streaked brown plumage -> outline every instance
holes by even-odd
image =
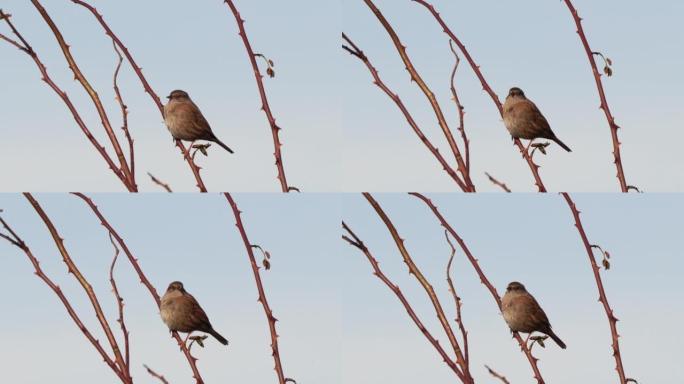
[[[515,87],[511,88],[503,106],[503,117],[505,126],[514,138],[530,140],[541,138],[551,140],[555,142],[565,150],[571,153],[571,149],[556,137],[555,133],[552,131],[548,122],[533,102],[528,99],[520,88]]]
[[[562,348],[565,349],[566,345],[552,330],[547,316],[532,295],[527,292],[524,286],[518,282],[512,282],[508,285],[507,290],[502,299],[502,310],[504,319],[512,331],[525,333],[540,332],[549,336]]]
[[[190,98],[187,92],[180,90],[175,90],[167,97],[169,101],[164,107],[164,112],[165,122],[174,139],[190,141],[201,140],[213,141],[231,153],[234,153],[231,149],[216,137],[207,121],[204,117],[199,109]]]
[[[181,282],[175,281],[170,284],[161,300],[160,312],[162,319],[171,331],[183,332],[188,334],[195,331],[205,332],[210,334],[223,344],[227,345],[228,341],[222,336],[214,330],[206,314],[194,297],[185,290]]]

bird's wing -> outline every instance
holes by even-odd
[[[213,137],[213,132],[212,134],[211,128],[208,122],[203,115],[197,106],[193,104],[190,113],[192,113],[192,117],[191,121],[192,121],[197,131],[201,133],[199,136],[203,139],[209,139]]]
[[[188,294],[186,295],[192,300],[189,300],[192,306],[191,310],[189,312],[190,317],[198,330],[207,331],[205,330],[211,329],[211,325],[209,321],[208,317],[195,298],[192,295]]]
[[[521,297],[521,300],[524,301],[524,304],[529,310],[528,314],[536,326],[549,326],[549,321],[545,313],[533,296],[528,294]]]
[[[526,100],[516,105],[518,115],[526,121],[531,125],[535,132],[541,133],[550,132],[551,130],[550,126],[548,122],[536,105],[532,101]]]

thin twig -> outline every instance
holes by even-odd
[[[281,149],[282,145],[279,136],[279,132],[282,128],[276,124],[276,120],[271,110],[263,82],[263,76],[261,73],[256,60],[256,56],[252,48],[244,27],[244,22],[237,8],[232,0],[225,0],[233,15],[239,30],[239,34],[245,47],[251,65],[253,70],[258,89],[262,104],[261,108],[264,112],[270,125],[273,140],[274,150],[275,164],[277,168],[278,175],[277,177],[280,183],[282,192],[290,192],[291,190],[287,182],[282,156]]]
[[[382,80],[379,76],[378,72],[367,57],[346,34],[342,33],[342,37],[350,46],[343,45],[342,48],[357,58],[364,63],[374,79],[373,83],[381,89],[395,104],[400,110],[411,127],[421,141],[433,155],[447,173],[463,191],[467,190],[465,183],[458,175],[454,169],[447,162],[436,147],[432,144],[419,127],[406,107],[398,95],[391,90]]]
[[[374,270],[373,274],[377,277],[392,291],[402,304],[410,317],[414,323],[439,354],[442,359],[457,376],[461,379],[462,375],[458,367],[441,346],[438,341],[429,331],[424,325],[398,286],[391,281],[383,272],[380,268],[379,264],[365,245],[343,220],[342,226],[349,236],[343,234],[342,239],[358,249],[365,255]]]
[[[124,301],[119,292],[114,276],[114,270],[120,251],[115,242],[110,232],[109,238],[115,252],[110,268],[109,273],[110,283],[112,287],[112,291],[116,299],[119,317],[116,322],[119,322],[124,340],[125,364],[127,374],[130,378],[130,356],[129,333],[126,326],[124,318]]]
[[[454,300],[456,311],[456,316],[455,320],[459,327],[462,336],[465,359],[466,364],[469,366],[469,349],[467,333],[462,318],[462,302],[457,292],[451,276],[451,268],[455,255],[456,250],[450,239],[447,231],[445,230],[444,232],[446,240],[451,250],[449,260],[446,269],[446,277],[449,288],[450,291]]]
[[[447,319],[440,301],[433,287],[417,266],[410,255],[404,244],[404,240],[402,239],[392,221],[383,210],[377,201],[368,193],[363,193],[363,195],[376,212],[387,228],[409,270],[410,274],[414,275],[428,296],[433,306],[435,313],[447,336],[456,356],[456,362],[461,367],[460,376],[461,380],[466,384],[474,382],[470,374],[468,365],[467,365],[461,348]]]
[[[161,382],[164,384],[169,384],[169,382],[165,378],[164,376],[159,374],[153,370],[148,366],[147,365],[143,365],[146,370],[151,376],[156,378]]]
[[[580,212],[568,193],[564,192],[562,194],[570,209],[574,219],[576,227],[578,231],[588,256],[589,260],[596,283],[599,295],[599,300],[602,304],[609,323],[612,340],[613,355],[616,362],[616,368],[621,384],[626,384],[628,380],[625,374],[620,352],[620,348],[618,339],[619,335],[617,329],[617,322],[618,320],[609,304],[600,274],[600,270],[597,264],[592,250],[592,246],[588,239],[580,218]]]
[[[604,112],[606,118],[611,132],[611,137],[613,145],[613,151],[614,161],[617,171],[617,176],[620,186],[622,192],[628,192],[628,187],[622,163],[620,149],[620,142],[618,136],[618,130],[620,127],[616,124],[607,101],[604,88],[602,83],[601,76],[596,64],[592,50],[590,47],[582,26],[580,16],[570,0],[563,0],[571,13],[577,29],[577,33],[579,36],[589,61],[596,85],[600,100],[600,107]]]
[[[224,194],[231,208],[235,218],[237,227],[246,249],[248,257],[251,265],[259,296],[258,301],[261,303],[267,319],[270,331],[272,354],[275,364],[274,368],[278,377],[279,384],[285,384],[288,380],[293,381],[285,377],[281,360],[278,343],[278,336],[276,328],[276,319],[268,303],[259,272],[260,268],[257,263],[253,251],[252,243],[248,239],[244,225],[241,218],[241,212],[229,192]]]
[[[491,182],[505,191],[505,192],[510,193],[511,193],[511,191],[509,187],[504,183],[498,180],[488,173],[486,171],[485,174]]]
[[[169,185],[169,184],[166,183],[157,178],[149,172],[147,172],[148,175],[154,183],[160,186],[170,193],[172,192],[172,190]]]
[[[454,229],[441,214],[437,208],[430,199],[419,193],[412,192],[408,194],[416,197],[425,203],[433,213],[444,229],[446,229],[452,237],[456,240],[478,275],[482,284],[485,285],[490,292],[496,303],[498,308],[502,311],[502,306],[501,299],[496,289],[486,276],[480,266],[478,261],[473,255],[463,240]],[[537,365],[538,359],[534,357],[522,337],[515,331],[514,337],[528,360],[538,384],[546,384]]]
[[[485,367],[492,376],[498,379],[503,383],[506,384],[510,384],[510,383],[506,377],[498,373],[488,366],[486,364]]]
[[[455,85],[455,76],[460,63],[460,58],[453,47],[452,41],[449,39],[449,47],[455,58],[455,63],[450,78],[450,88],[454,102],[456,106],[459,117],[459,125],[458,130],[460,131],[462,139],[464,143],[464,148],[466,167],[469,173],[470,171],[470,159],[469,140],[466,133],[464,123],[465,112],[457,92]]]
[[[122,119],[122,129],[129,145],[129,158],[132,177],[135,179],[135,161],[133,140],[128,127],[128,107],[124,102],[117,81],[120,70],[123,62],[123,58],[115,43],[113,41],[113,48],[118,58],[117,65],[113,77],[113,88],[121,111]]]

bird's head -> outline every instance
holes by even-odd
[[[518,97],[525,98],[525,95],[521,88],[515,87],[514,87],[510,89],[509,92],[508,96],[511,97]]]
[[[524,285],[518,282],[514,281],[514,282],[509,283],[507,287],[507,292],[526,292]]]
[[[167,99],[180,101],[189,99],[189,97],[188,93],[182,90],[173,90],[167,97]]]
[[[184,287],[181,281],[173,281],[168,287],[166,293],[176,291],[183,293],[185,293]]]

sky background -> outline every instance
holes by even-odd
[[[204,348],[192,348],[206,383],[233,382],[262,384],[276,381],[267,322],[260,304],[251,268],[231,210],[223,195],[151,194],[137,196],[92,194],[92,198],[105,216],[125,240],[149,279],[161,294],[172,280],[181,280],[206,311],[214,327],[231,342],[227,348],[212,339],[207,340]],[[339,262],[336,245],[339,240],[339,205],[322,195],[238,195],[233,196],[239,206],[250,241],[271,251],[271,271],[261,271],[269,302],[277,319],[280,348],[286,375],[302,383],[341,383],[341,310]],[[33,274],[33,268],[23,253],[3,240],[0,244],[0,297],[4,310],[0,320],[2,382],[41,383],[72,383],[76,371],[80,383],[117,383],[117,379],[69,317],[54,293]],[[126,320],[131,336],[132,373],[137,382],[155,382],[142,368],[146,363],[173,383],[191,382],[191,370],[163,323],[153,300],[122,253],[115,270],[118,285],[125,302]],[[36,198],[53,221],[78,267],[92,284],[116,334],[116,306],[108,279],[109,267],[114,253],[106,233],[85,203],[75,196],[36,194]],[[65,267],[44,224],[22,195],[0,195],[0,208],[4,210],[3,216],[26,241],[46,273],[63,289],[96,337],[106,343],[89,303],[76,280],[67,275]]]
[[[587,256],[566,203],[559,195],[516,194],[505,198],[490,194],[472,196],[429,194],[442,213],[463,238],[490,280],[501,294],[510,281],[521,281],[542,305],[555,331],[569,346],[563,351],[550,341],[545,349],[533,348],[546,382],[562,384],[616,382],[609,327],[603,308],[597,301],[598,294]],[[644,383],[682,383],[684,371],[678,361],[683,339],[680,325],[684,322],[684,305],[681,299],[681,275],[683,268],[680,243],[684,202],[680,196],[663,194],[624,196],[592,194],[572,196],[582,213],[582,220],[589,239],[611,253],[611,270],[601,273],[609,301],[619,319],[620,346],[627,376]],[[454,382],[454,375],[412,322],[400,302],[372,272],[369,262],[357,249],[345,244],[342,251],[343,309],[343,362],[344,382],[362,384],[392,383],[397,384]],[[463,302],[463,320],[469,332],[471,370],[478,383],[495,383],[483,367],[487,364],[506,376],[513,383],[532,383],[531,368],[509,331],[493,299],[459,249],[454,262],[454,280]],[[415,262],[433,285],[449,318],[454,318],[455,309],[445,281],[445,268],[450,252],[442,228],[423,202],[405,194],[376,194],[376,198],[396,226]],[[446,346],[448,341],[435,317],[433,308],[417,281],[410,276],[385,226],[362,195],[344,196],[344,220],[368,246],[383,270],[402,290],[429,330]]]
[[[129,1],[97,1],[98,10],[134,56],[154,90],[162,97],[179,88],[188,91],[212,126],[214,133],[237,152],[232,156],[214,145],[209,158],[198,159],[204,180],[210,190],[252,191],[279,191],[274,162],[271,131],[263,111],[252,70],[232,13],[222,1],[198,3],[189,8],[186,1]],[[294,2],[259,0],[237,0],[236,4],[246,22],[245,26],[255,52],[264,53],[275,62],[276,77],[264,79],[272,110],[282,130],[283,156],[289,183],[307,191],[335,191],[340,170],[340,106],[337,77],[339,60],[340,6],[336,1],[303,0]],[[38,70],[30,58],[3,41],[0,50],[3,73],[0,101],[3,136],[0,146],[1,191],[122,191],[123,187],[85,137],[60,99],[40,78]],[[160,190],[146,176],[147,171],[167,182],[177,191],[195,191],[195,181],[160,117],[158,109],[143,89],[130,67],[124,66],[118,82],[129,110],[129,126],[135,140],[138,181],[141,190]],[[120,132],[120,112],[112,87],[112,77],[117,61],[111,42],[89,11],[68,1],[56,2],[47,1],[43,4],[72,48],[71,52],[104,103],[116,133]],[[35,8],[27,1],[3,0],[0,4],[46,65],[51,76],[78,107],[94,135],[110,148],[96,112],[86,93],[70,71],[53,35]],[[9,33],[9,29],[3,22],[0,33]]]
[[[555,132],[574,151],[569,154],[553,144],[548,156],[535,157],[541,166],[541,175],[549,190],[602,191],[619,191],[612,154],[610,132],[603,112],[599,108],[599,99],[592,74],[570,13],[563,2],[540,0],[509,2],[493,0],[470,1],[434,0],[433,4],[479,65],[486,79],[502,101],[511,86],[520,86],[546,116]],[[614,77],[603,78],[609,104],[618,124],[627,181],[647,191],[681,191],[684,185],[681,169],[684,158],[678,145],[684,138],[681,86],[684,82],[684,55],[676,47],[681,45],[680,19],[684,11],[684,3],[672,0],[659,0],[648,2],[574,0],[591,47],[613,59]],[[344,190],[401,191],[415,189],[437,191],[455,191],[457,187],[415,135],[394,103],[372,83],[370,73],[360,61],[346,53],[340,53],[344,69],[341,74],[344,136]],[[535,187],[528,167],[512,143],[492,101],[464,59],[457,74],[456,82],[466,113],[466,127],[471,143],[472,177],[479,191],[498,190],[484,176],[485,171],[503,180],[515,191],[532,191]],[[427,9],[412,1],[376,0],[375,4],[394,27],[419,73],[435,93],[454,133],[458,125],[456,109],[450,100],[449,79],[454,60],[448,46],[448,39]],[[363,1],[348,0],[343,3],[343,30],[366,54],[378,70],[385,83],[400,96],[427,136],[446,154],[448,147],[427,100],[410,78],[387,33]]]

